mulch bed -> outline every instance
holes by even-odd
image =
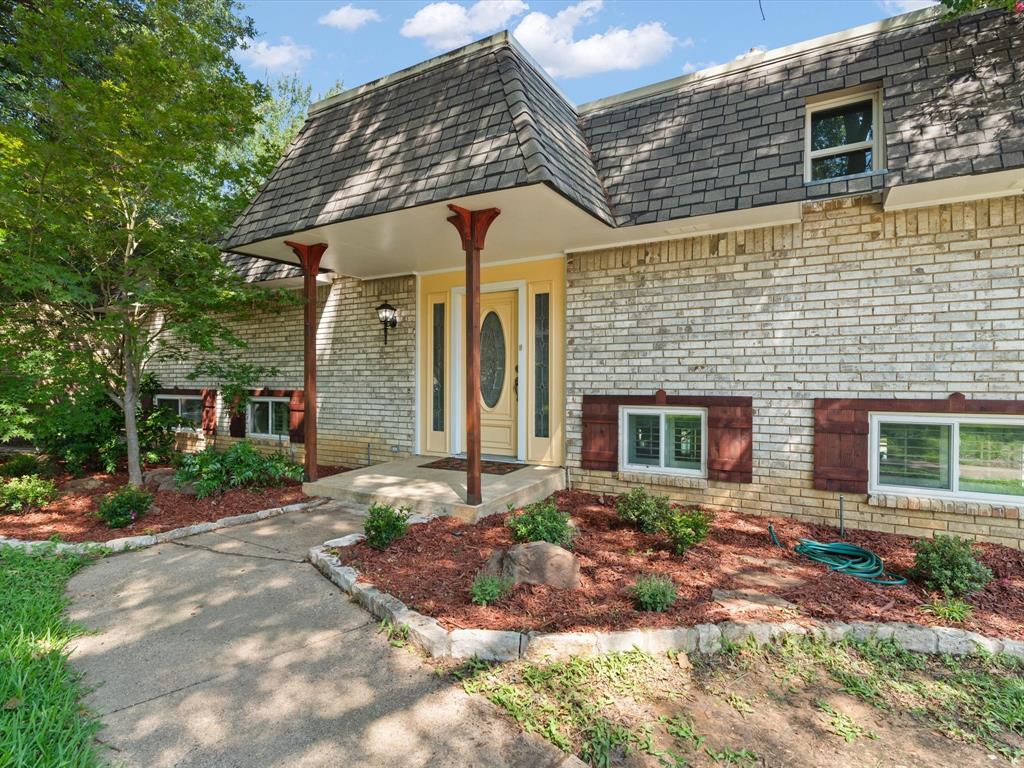
[[[302,491],[301,484],[293,482],[277,487],[261,489],[238,489],[200,499],[174,491],[156,492],[149,514],[127,527],[111,529],[94,515],[100,498],[127,483],[127,471],[115,474],[95,473],[85,476],[101,481],[104,485],[96,489],[62,492],[58,499],[40,510],[18,515],[0,515],[0,536],[25,540],[45,540],[58,535],[63,542],[101,542],[123,537],[157,533],[198,523],[214,521],[223,517],[239,515],[301,502],[310,499]],[[344,467],[319,466],[320,476],[346,471]],[[71,475],[59,474],[53,477],[58,487],[72,479]]]
[[[481,460],[481,471],[486,474],[499,475],[506,475],[523,468],[526,464],[507,462],[502,462],[490,460]],[[468,464],[466,459],[453,457],[447,457],[422,465],[421,468],[425,468],[463,472],[467,471]]]
[[[611,504],[592,494],[564,491],[555,495],[559,508],[570,513],[580,529],[573,548],[581,563],[581,589],[569,591],[541,585],[518,585],[497,606],[479,607],[470,602],[469,585],[494,549],[514,545],[503,513],[473,525],[442,517],[416,527],[382,553],[361,544],[338,551],[342,561],[358,569],[364,578],[422,613],[435,617],[447,628],[478,628],[521,631],[619,630],[642,627],[662,627],[739,619],[791,620],[902,621],[926,624],[941,624],[919,608],[932,597],[915,585],[883,587],[833,572],[791,551],[798,538],[837,541],[838,530],[793,520],[718,511],[709,538],[680,557],[672,554],[661,536],[638,532],[619,521]],[[975,613],[962,627],[988,635],[1024,639],[1024,553],[997,545],[981,544],[982,560],[996,576],[985,590],[968,598]],[[798,613],[767,607],[732,616],[712,598],[712,590],[750,589],[750,579],[760,573],[771,579],[773,567],[764,563],[785,561],[784,575],[804,581],[799,586],[758,584],[757,592],[776,595],[796,605]],[[883,558],[889,571],[905,574],[914,562],[913,537],[849,529],[845,541],[871,549]],[[680,600],[665,613],[637,612],[627,591],[639,576],[653,573],[669,577],[676,583]],[[766,532],[771,522],[785,548],[773,547]]]

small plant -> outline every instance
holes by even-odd
[[[661,519],[660,530],[668,536],[673,550],[678,555],[682,555],[691,547],[707,538],[710,531],[711,515],[698,508],[692,508],[685,510],[673,509]]]
[[[664,517],[669,514],[671,508],[667,497],[653,495],[648,493],[644,488],[639,487],[617,498],[615,506],[618,516],[644,533],[654,533],[658,531]]]
[[[871,739],[879,739],[878,735],[872,731],[865,728],[857,723],[848,715],[838,711],[827,702],[823,700],[817,700],[816,705],[819,710],[830,718],[829,725],[832,732],[843,739],[847,743],[852,743],[863,736]]]
[[[674,583],[667,579],[656,576],[639,578],[630,591],[636,608],[643,611],[663,612],[674,604],[677,598],[677,592]]]
[[[390,505],[375,503],[369,509],[364,525],[364,532],[367,544],[375,549],[384,550],[395,540],[405,535],[408,529],[408,519],[411,511],[407,508],[396,509]]]
[[[540,501],[526,506],[520,514],[511,516],[506,521],[516,542],[524,542],[545,541],[570,550],[575,531],[569,523],[569,514],[559,511],[552,501]]]
[[[962,623],[972,617],[973,610],[972,606],[960,598],[951,597],[940,600],[935,600],[928,604],[921,606],[921,610],[934,616],[943,621],[953,623]]]
[[[0,514],[5,513],[21,514],[44,506],[55,499],[59,495],[53,480],[43,479],[35,475],[28,475],[23,477],[16,477],[0,484]]]
[[[19,453],[13,455],[0,465],[0,476],[12,478],[30,475],[40,475],[44,473],[45,467],[38,457],[32,454]]]
[[[104,496],[99,502],[96,514],[109,528],[123,528],[135,522],[147,512],[153,500],[153,494],[135,486],[127,485]]]
[[[212,446],[198,453],[182,455],[178,461],[177,479],[179,483],[193,482],[197,497],[201,498],[235,488],[277,486],[288,480],[301,481],[304,475],[303,467],[282,454],[266,454],[259,452],[249,441],[242,441],[232,445],[227,451],[218,452]]]
[[[984,588],[992,579],[992,571],[979,561],[973,544],[969,541],[956,537],[937,534],[934,539],[922,539],[915,542],[915,563],[912,573],[913,578],[928,590],[941,593],[946,597],[961,597]]]
[[[512,584],[510,580],[479,572],[472,582],[470,590],[472,602],[477,605],[484,606],[495,603],[505,596],[511,588]]]
[[[386,639],[392,647],[399,648],[405,647],[408,643],[409,631],[408,625],[402,624],[396,624],[386,619],[381,621],[379,628],[379,632],[385,635]]]

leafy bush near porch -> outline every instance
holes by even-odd
[[[637,487],[628,493],[621,496],[616,500],[615,508],[619,518],[645,533],[654,533],[659,530],[663,519],[670,513],[671,509],[668,498],[651,494],[641,487]]]
[[[472,603],[485,607],[498,601],[504,597],[511,588],[513,582],[498,576],[480,573],[474,578],[470,590]]]
[[[179,467],[176,476],[179,483],[193,482],[198,499],[236,488],[254,488],[280,485],[288,480],[301,481],[304,475],[303,467],[282,454],[261,454],[249,441],[240,441],[223,452],[218,452],[211,446],[201,452],[182,455],[178,461]]]
[[[681,556],[691,547],[707,538],[710,531],[711,515],[698,508],[694,507],[683,510],[673,509],[660,520],[659,530],[667,535],[674,553]]]
[[[409,526],[408,519],[411,511],[407,508],[396,509],[390,505],[375,503],[369,509],[364,525],[364,534],[368,545],[379,550],[385,550],[392,542],[405,535]]]
[[[53,481],[41,478],[36,475],[28,475],[23,477],[17,477],[9,480],[0,485],[0,514],[12,513],[20,514],[39,508],[56,499],[59,494]]]
[[[630,590],[636,608],[643,611],[662,612],[676,603],[677,595],[676,587],[671,580],[657,576],[641,577]]]
[[[575,530],[569,523],[569,515],[558,510],[556,504],[550,501],[539,501],[524,507],[521,513],[509,517],[507,523],[516,542],[526,542],[545,541],[571,550]]]
[[[970,541],[956,537],[937,534],[934,539],[922,539],[915,542],[915,563],[911,576],[928,590],[941,592],[947,597],[959,597],[983,589],[993,578],[992,571],[978,560],[974,545]]]
[[[149,510],[153,500],[153,494],[131,485],[127,485],[103,497],[99,502],[96,514],[109,528],[122,528],[136,521]]]
[[[22,477],[29,475],[42,475],[47,469],[44,463],[36,456],[32,454],[22,453],[13,455],[2,464],[0,464],[0,477],[6,477],[11,478]]]

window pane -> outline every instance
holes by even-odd
[[[867,149],[852,152],[839,154],[826,157],[812,159],[812,180],[818,180],[837,178],[872,171],[872,151]]]
[[[255,401],[251,403],[252,413],[252,432],[256,434],[270,434],[270,403],[265,401]]]
[[[660,415],[651,415],[629,414],[627,422],[627,460],[629,464],[652,466],[660,466]]]
[[[701,471],[702,448],[701,441],[702,435],[700,415],[670,415],[666,416],[668,445],[665,466],[674,468]]]
[[[155,400],[157,407],[168,411],[178,416],[180,401],[176,398],[165,398],[159,397]]]
[[[830,109],[813,112],[811,118],[811,147],[813,151],[872,140],[872,111],[873,101],[869,99],[858,103],[844,105]]]
[[[879,427],[879,475],[878,484],[936,489],[950,489],[950,461],[952,429],[950,425],[881,423]]]
[[[200,426],[201,420],[203,403],[201,399],[191,398],[181,400],[181,410],[180,414],[182,421],[194,426]]]
[[[540,293],[535,296],[535,338],[534,349],[535,361],[534,380],[535,426],[534,431],[536,437],[549,438],[549,339],[550,319],[549,315],[550,295],[546,293]]]
[[[959,489],[964,492],[983,493],[1016,496],[1024,496],[1024,426],[960,424]]]
[[[444,432],[445,414],[444,406],[445,396],[445,356],[444,326],[445,304],[436,302],[433,306],[433,324],[432,365],[433,371],[432,406],[432,431]]]
[[[271,402],[273,419],[271,434],[282,436],[288,435],[289,413],[289,404],[286,402],[276,402]]]

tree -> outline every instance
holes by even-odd
[[[958,17],[974,11],[985,9],[1003,9],[1012,12],[1024,18],[1024,0],[941,0],[941,4],[948,9],[950,17]]]
[[[232,149],[252,137],[267,91],[248,81],[230,54],[253,36],[252,21],[239,17],[234,0],[50,0],[45,3],[15,3],[0,35],[0,61],[11,75],[0,95],[0,342],[18,352],[46,350],[56,362],[50,373],[58,382],[71,370],[78,379],[96,381],[123,412],[130,483],[142,483],[137,417],[143,368],[154,355],[179,354],[239,343],[222,320],[243,309],[274,298],[245,284],[224,264],[215,243],[244,203],[259,171],[240,162]]]

